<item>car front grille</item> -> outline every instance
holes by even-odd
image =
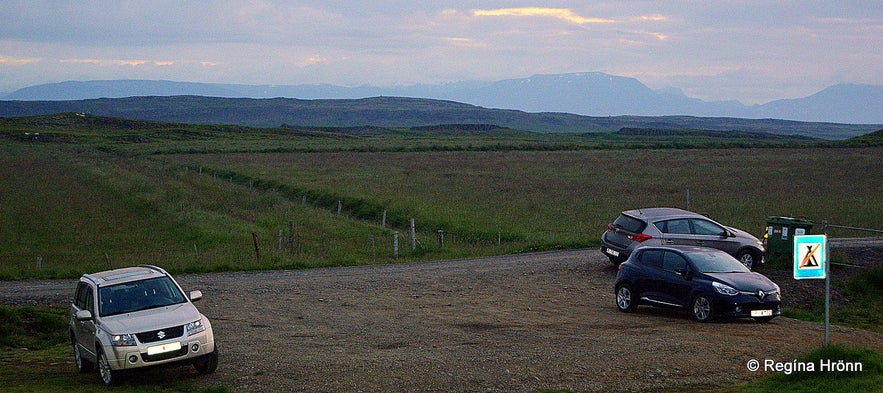
[[[149,343],[182,337],[184,333],[184,325],[145,332],[135,334],[140,343]]]

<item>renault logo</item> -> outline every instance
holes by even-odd
[[[759,290],[757,294],[757,296],[761,299],[763,299],[765,296],[765,292],[763,290]]]
[[[157,333],[157,337],[160,339],[163,339],[166,335],[164,331],[160,331]]]

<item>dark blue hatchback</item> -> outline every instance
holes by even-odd
[[[781,297],[779,287],[765,276],[751,271],[728,253],[712,248],[688,246],[647,246],[635,250],[626,262],[620,265],[614,289],[618,310],[633,313],[639,304],[679,308],[689,311],[698,322],[707,322],[715,317],[752,318],[760,322],[767,322],[780,314]]]

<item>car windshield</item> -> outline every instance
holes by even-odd
[[[99,288],[99,315],[108,316],[167,306],[186,302],[184,295],[169,277],[158,277],[149,279],[118,284]]]
[[[702,273],[746,273],[751,271],[747,267],[730,255],[723,252],[697,251],[687,253],[695,268]]]

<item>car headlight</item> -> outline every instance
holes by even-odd
[[[202,319],[186,324],[185,327],[186,332],[187,330],[188,336],[190,336],[196,334],[205,330],[205,326],[202,321]]]
[[[713,282],[712,285],[716,292],[723,295],[734,296],[739,294],[739,291],[727,285],[717,282]]]
[[[111,338],[111,344],[114,346],[133,346],[137,345],[136,340],[134,334],[122,334],[120,335],[113,335]]]

